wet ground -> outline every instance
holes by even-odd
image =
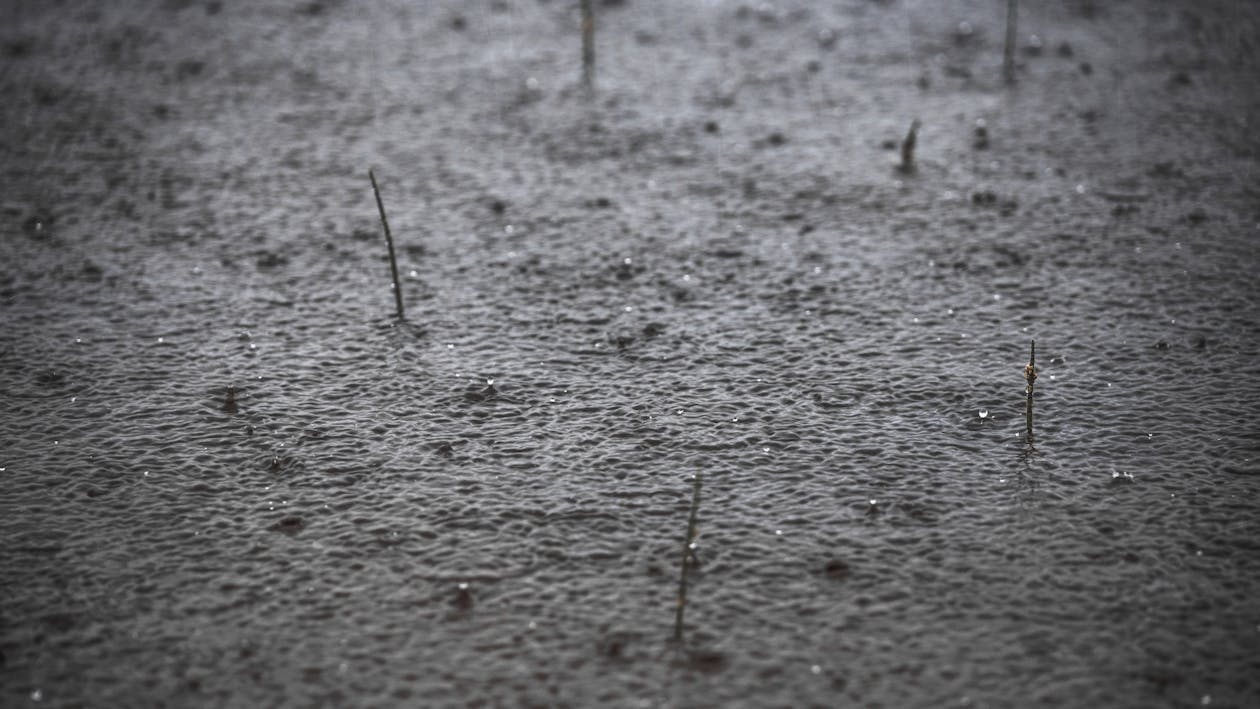
[[[520,0],[461,2],[6,2],[0,3],[0,156],[0,704],[7,706],[1255,706],[1260,700],[1260,331],[1258,7],[1243,2],[1048,2],[1021,9],[1015,86],[1002,82],[1003,1],[849,0],[844,2],[598,1],[595,95],[581,90],[576,2]],[[695,474],[704,476],[683,643],[672,644],[679,565]],[[408,319],[395,321],[385,250],[366,173],[375,167],[398,246]],[[1023,368],[1037,339],[1035,447],[1026,439]],[[919,118],[914,171],[898,171],[900,140]]]

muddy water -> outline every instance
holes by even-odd
[[[598,3],[596,98],[582,96],[575,8],[559,3],[141,3],[104,10],[91,3],[5,2],[0,380],[0,704],[18,706],[733,706],[1251,706],[1260,698],[1260,482],[1256,170],[1255,10],[1226,3],[1063,3],[1023,11],[1018,85],[1001,85],[1002,2]],[[696,473],[705,478],[683,644],[671,647],[680,552]],[[397,324],[366,168],[375,166],[398,244],[409,320]],[[1023,368],[1037,339],[1035,446],[1026,439]],[[922,120],[913,175],[896,171],[897,143],[915,116]]]

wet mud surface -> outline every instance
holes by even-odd
[[[1016,86],[1002,84],[1002,1],[598,2],[595,95],[581,91],[577,2],[4,2],[0,29],[0,408],[0,704],[7,706],[1255,706],[1260,699],[1260,369],[1258,8],[1247,3],[1062,1],[1022,8]],[[696,472],[705,476],[683,644],[672,646],[679,562]],[[367,168],[375,168],[396,240],[409,318],[398,324]],[[1026,439],[1023,368],[1037,340],[1035,447]],[[918,118],[914,171],[898,171],[901,139]]]

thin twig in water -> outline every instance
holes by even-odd
[[[397,267],[394,246],[383,203],[377,182],[373,171],[369,168],[369,174],[380,216],[387,244],[395,299],[397,308],[397,315],[400,320],[405,318],[403,300]]]
[[[904,174],[912,174],[916,171],[914,153],[917,141],[917,133],[920,127],[920,121],[914,118],[906,136],[901,143],[901,162],[898,167],[899,171]]]
[[[589,93],[593,90],[595,55],[594,40],[594,17],[593,0],[581,0],[581,6],[582,22],[581,26],[582,44],[582,80],[584,89]]]
[[[1007,5],[1006,28],[1003,62],[1003,71],[1004,79],[1007,84],[1015,84],[1015,45],[1017,41],[1017,30],[1018,0],[1008,0]]]
[[[1035,365],[1035,340],[1031,341],[1030,360],[1024,369],[1023,375],[1026,381],[1026,442],[1029,447],[1033,446],[1033,414],[1034,384],[1037,377],[1037,369]]]
[[[695,474],[694,479],[693,497],[689,515],[688,526],[683,548],[680,567],[679,587],[673,638],[675,642],[681,642],[683,637],[684,613],[687,601],[689,563],[694,557],[693,543],[696,529],[696,522],[700,499],[702,480],[700,474]]]

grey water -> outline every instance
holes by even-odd
[[[6,58],[4,123],[0,314],[0,700],[4,706],[1253,706],[1260,694],[1260,457],[1255,140],[1239,117],[1256,117],[1255,93],[1230,91],[1248,71],[1222,45],[1173,45],[1214,67],[1167,103],[1170,72],[1144,38],[1188,19],[1145,3],[1120,3],[1102,18],[1021,7],[1021,21],[1072,47],[1072,57],[1025,54],[1019,89],[1005,89],[1000,67],[1001,17],[975,2],[746,6],[735,3],[600,3],[596,98],[579,91],[579,38],[562,3],[386,5],[147,3],[113,11],[22,6],[3,38],[32,48]],[[679,566],[696,474],[704,475],[682,642],[674,642]],[[398,321],[367,166],[374,167],[395,236],[407,318]],[[914,176],[897,171],[895,146],[912,116],[922,117]],[[1034,440],[1026,436],[1024,367],[1037,340]],[[1216,8],[1203,33],[1256,21],[1255,12]],[[902,36],[907,26],[934,79],[922,90]],[[990,30],[983,51],[954,37],[958,19]],[[978,117],[988,129],[983,150],[971,141]]]

